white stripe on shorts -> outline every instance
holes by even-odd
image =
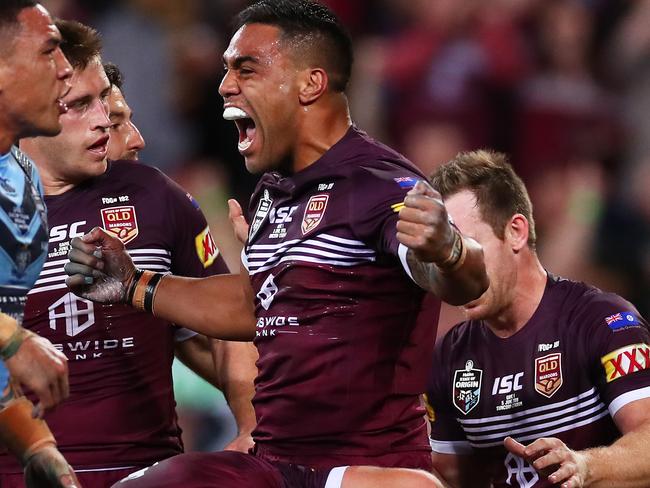
[[[346,469],[350,466],[342,466],[336,467],[331,469],[330,471],[324,488],[341,488],[343,477]]]

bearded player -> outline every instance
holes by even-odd
[[[453,487],[537,488],[555,486],[566,488],[587,487],[650,487],[650,465],[647,460],[647,447],[650,440],[650,336],[648,325],[631,304],[619,297],[584,284],[553,276],[542,266],[535,251],[536,236],[531,203],[525,187],[502,154],[480,151],[461,154],[443,166],[432,177],[433,186],[439,190],[456,225],[483,245],[490,286],[483,296],[463,306],[469,320],[454,327],[437,346],[432,368],[433,377],[428,397],[433,408],[432,439],[435,467]]]
[[[222,367],[216,371],[209,345],[204,346],[205,338],[127,307],[98,305],[72,295],[66,288],[63,267],[71,238],[99,225],[123,240],[134,260],[145,269],[202,277],[226,270],[205,220],[195,201],[183,190],[155,169],[126,162],[106,162],[111,122],[106,108],[111,88],[99,56],[99,40],[95,31],[75,22],[57,22],[63,37],[63,49],[74,67],[70,92],[63,98],[69,109],[61,118],[63,130],[54,138],[34,138],[22,141],[21,146],[35,161],[41,172],[50,214],[50,242],[44,269],[29,296],[25,317],[25,328],[44,334],[67,356],[70,366],[71,399],[47,418],[71,464],[78,468],[85,487],[105,487],[135,470],[181,452],[183,448],[176,419],[171,376],[171,363],[176,352],[223,389],[240,423],[243,438],[255,423],[250,402],[254,364],[249,352],[223,343],[217,358]],[[0,486],[21,486],[18,465],[5,455],[1,460]]]

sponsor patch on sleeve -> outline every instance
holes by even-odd
[[[605,370],[606,380],[608,383],[638,371],[649,369],[650,365],[650,345],[642,343],[637,343],[620,348],[602,357],[601,362]]]
[[[414,187],[418,180],[417,178],[413,177],[396,177],[398,178],[394,178],[394,180],[401,188],[406,189],[410,189]]]
[[[605,318],[605,322],[612,330],[616,330],[628,327],[640,326],[639,320],[637,316],[634,312],[630,311],[624,311],[609,316]]]
[[[195,237],[195,244],[198,257],[205,268],[209,267],[214,261],[219,254],[219,250],[210,232],[209,226],[206,226],[204,230]]]

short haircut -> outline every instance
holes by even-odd
[[[124,81],[124,77],[121,71],[118,66],[110,62],[106,62],[103,66],[106,75],[111,85],[111,86],[115,86],[122,91]]]
[[[93,58],[100,54],[102,46],[100,36],[96,30],[79,22],[70,20],[62,20],[58,19],[55,23],[61,34],[62,38],[61,48],[64,54],[72,66],[76,70],[82,70],[86,68]]]
[[[19,28],[18,15],[23,9],[35,7],[39,2],[30,0],[0,0],[0,54],[4,56],[13,53],[14,41],[14,36],[18,35],[18,29]]]
[[[536,242],[536,236],[532,205],[524,183],[511,166],[506,155],[502,153],[486,150],[459,153],[455,158],[438,168],[431,177],[431,183],[441,194],[445,198],[464,190],[470,190],[475,196],[482,219],[489,224],[497,237],[503,240],[505,236],[505,227],[514,214],[521,214],[525,216],[529,223],[528,247],[535,250]]]
[[[297,47],[301,48],[306,60],[319,64],[327,72],[332,90],[339,92],[345,91],[350,79],[353,61],[353,52],[351,39],[347,31],[333,12],[323,4],[310,0],[261,0],[240,12],[235,22],[235,31],[245,25],[257,23],[277,26],[282,31],[282,39]]]
[[[12,25],[17,23],[17,18],[20,11],[26,8],[30,8],[35,6],[39,3],[34,0],[2,0],[0,3],[0,31]]]

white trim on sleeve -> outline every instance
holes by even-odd
[[[620,395],[610,402],[608,408],[612,419],[618,411],[624,406],[634,401],[647,398],[650,398],[650,386],[642,388],[636,390],[630,391]]]
[[[407,261],[406,255],[408,250],[408,247],[399,242],[398,249],[398,255],[404,269],[408,276],[417,284],[417,283],[414,279]]]
[[[433,451],[437,453],[444,454],[454,454],[459,455],[468,454],[472,454],[473,450],[470,443],[466,440],[456,441],[441,441],[430,439],[430,444]]]

